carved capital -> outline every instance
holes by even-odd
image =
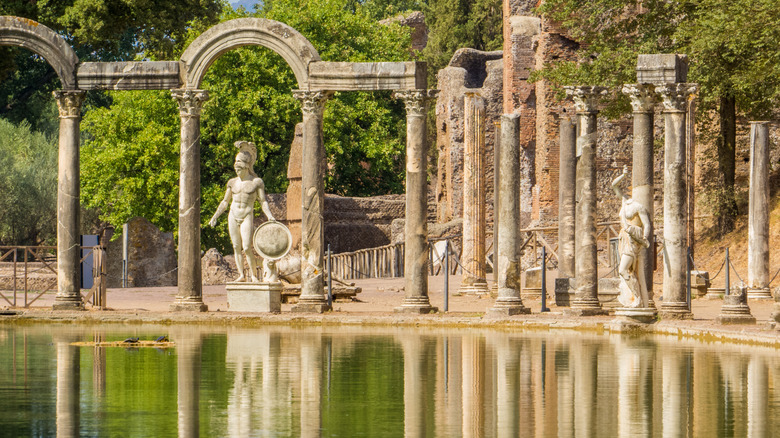
[[[428,105],[438,94],[439,90],[413,89],[415,90],[407,90],[397,91],[393,93],[393,97],[404,101],[407,113],[407,116],[425,116]]]
[[[178,102],[181,117],[200,117],[203,103],[209,99],[209,95],[208,91],[203,90],[175,89],[171,90],[172,98]]]
[[[656,87],[656,91],[660,94],[663,100],[664,110],[666,112],[683,112],[687,111],[687,105],[689,97],[693,95],[698,89],[698,84],[692,83],[669,83]]]
[[[625,84],[621,91],[630,98],[632,107],[634,113],[648,113],[653,112],[655,104],[657,101],[657,95],[655,92],[655,87],[650,84]]]
[[[59,114],[59,118],[78,118],[81,114],[81,107],[84,100],[86,92],[82,90],[70,91],[56,90],[52,92],[58,106]]]
[[[322,116],[327,100],[334,94],[330,91],[319,90],[313,91],[293,90],[293,96],[301,102],[301,108],[304,115],[315,115]]]
[[[606,95],[608,92],[608,88],[601,86],[566,86],[565,88],[567,96],[571,97],[573,99],[575,109],[578,114],[593,114],[598,112],[598,102],[600,97]]]

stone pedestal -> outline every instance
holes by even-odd
[[[686,115],[688,99],[697,89],[697,84],[677,83],[660,86],[655,89],[663,97],[665,125],[664,166],[664,222],[663,301],[660,309],[662,317],[668,319],[692,319],[692,314],[687,301],[686,278],[687,273],[688,241],[687,229],[688,219],[687,196],[688,198],[687,177]]]
[[[772,297],[769,287],[769,219],[770,205],[769,168],[769,135],[768,122],[751,122],[750,147],[750,166],[748,234],[748,298],[755,299],[771,299]]]
[[[624,322],[633,323],[648,324],[656,322],[658,313],[656,309],[647,307],[648,308],[626,308],[620,307],[615,310],[616,322]]]
[[[720,324],[755,324],[756,318],[751,314],[749,306],[747,304],[747,286],[736,286],[731,289],[731,294],[724,296],[724,300],[720,315],[716,318],[716,322]]]
[[[502,116],[499,179],[500,185],[497,190],[499,202],[498,227],[501,238],[498,242],[496,268],[495,274],[498,286],[498,296],[493,307],[488,310],[486,316],[491,317],[511,316],[530,313],[530,309],[523,306],[521,295],[521,266],[518,252],[519,240],[518,230],[520,197],[515,183],[519,177],[519,157],[520,153],[519,134],[519,122],[520,116],[516,114],[506,114]]]
[[[405,283],[405,297],[401,306],[395,309],[396,312],[423,313],[435,313],[437,309],[431,306],[428,295],[427,186],[427,150],[426,121],[427,107],[436,94],[435,90],[417,89],[396,92],[394,96],[404,101],[407,113],[406,185],[405,257],[404,261]]]
[[[701,298],[706,296],[711,285],[708,271],[701,271],[692,270],[690,273],[690,279],[692,294],[695,294],[697,298]]]
[[[200,116],[203,103],[208,99],[208,92],[201,90],[178,89],[172,91],[172,96],[178,103],[181,120],[179,209],[178,264],[178,292],[174,302],[170,307],[170,311],[206,311],[207,307],[202,300],[202,279],[200,249],[200,201],[201,197],[200,174]]]
[[[80,169],[80,155],[79,151],[81,108],[85,95],[85,91],[55,91],[54,96],[58,106],[60,127],[59,132],[57,222],[57,275],[58,287],[53,310],[72,310],[83,309],[80,291]]]
[[[776,301],[773,306],[773,308],[772,312],[770,316],[770,321],[777,322],[775,323],[780,323],[780,302]]]
[[[562,307],[569,306],[572,300],[574,293],[574,279],[570,278],[555,278],[555,302],[556,306]]]
[[[269,283],[260,283],[228,282],[226,285],[228,310],[232,312],[248,312],[281,313],[281,294],[283,286],[281,282]]]
[[[524,280],[524,284],[521,293],[524,298],[541,298],[542,285],[541,280],[542,274],[541,267],[537,266],[537,267],[530,268],[525,271]]]
[[[573,98],[576,111],[579,117],[579,134],[576,147],[577,162],[576,167],[576,197],[577,201],[575,219],[575,260],[576,296],[569,309],[565,309],[565,313],[580,316],[605,315],[598,298],[598,276],[596,226],[596,160],[598,99],[608,91],[605,87],[587,86],[566,87],[567,94]]]

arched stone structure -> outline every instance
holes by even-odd
[[[299,89],[308,89],[309,63],[320,61],[319,54],[311,43],[296,30],[285,24],[271,20],[259,18],[240,18],[218,24],[205,32],[189,45],[180,59],[185,65],[185,88],[192,89],[197,89],[200,85],[206,72],[210,66],[220,55],[229,50],[246,45],[257,45],[269,48],[280,55],[289,64],[295,75],[299,85]]]
[[[76,72],[76,67],[79,61],[74,51],[62,37],[49,28],[32,20],[10,16],[0,16],[0,46],[15,46],[28,49],[43,57],[54,69],[61,81],[63,90],[73,90],[77,89]]]

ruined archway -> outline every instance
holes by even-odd
[[[320,60],[319,55],[313,45],[296,30],[285,24],[271,20],[259,18],[240,18],[221,23],[211,28],[202,34],[188,46],[180,60],[184,63],[184,88],[191,89],[197,89],[200,85],[206,72],[211,65],[220,55],[229,50],[243,46],[252,45],[257,45],[269,48],[280,55],[290,66],[294,73],[300,89],[308,89],[309,75],[309,64]]]
[[[54,69],[60,79],[63,90],[73,90],[77,89],[76,72],[76,67],[79,61],[74,51],[62,37],[49,28],[32,20],[18,17],[6,16],[0,16],[0,46],[16,46],[30,50],[43,57]]]

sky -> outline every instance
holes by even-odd
[[[254,11],[254,5],[262,2],[259,0],[230,0],[230,4],[235,8],[240,7],[238,6],[243,6],[246,10],[251,12]]]

